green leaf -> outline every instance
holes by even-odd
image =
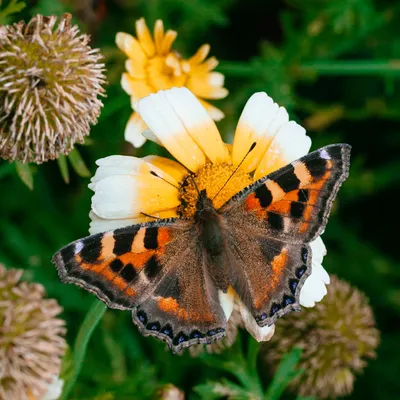
[[[96,299],[93,303],[86,316],[80,328],[73,348],[72,365],[73,370],[69,378],[65,382],[61,400],[67,400],[72,389],[80,373],[87,349],[90,338],[105,312],[107,308],[102,302]]]
[[[302,350],[298,348],[293,348],[291,352],[284,357],[277,370],[274,376],[272,381],[266,391],[265,400],[279,400],[284,391],[292,380],[303,372],[300,370],[296,369],[297,365],[301,358]]]
[[[65,155],[61,154],[58,158],[57,161],[60,171],[61,174],[63,179],[66,184],[69,184],[70,181],[69,172],[67,161],[67,157]]]
[[[31,168],[29,164],[23,163],[19,161],[15,161],[15,165],[17,173],[21,180],[29,189],[29,190],[33,190],[34,187],[33,176]]]
[[[0,10],[0,22],[3,23],[2,19],[3,19],[12,15],[19,12],[26,7],[26,5],[23,1],[19,2],[18,0],[11,0],[9,4],[2,10]],[[0,0],[0,4],[1,6],[1,2]]]
[[[73,168],[78,175],[82,177],[89,177],[92,175],[91,174],[83,160],[80,154],[76,148],[75,148],[69,153],[68,158]]]

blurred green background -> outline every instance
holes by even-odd
[[[150,28],[158,17],[164,20],[165,27],[179,31],[174,47],[187,58],[203,43],[211,44],[211,54],[221,60],[218,70],[224,73],[230,95],[225,99],[213,103],[225,112],[226,118],[218,125],[226,140],[230,140],[242,108],[250,95],[256,91],[265,91],[277,102],[287,108],[291,117],[307,128],[315,149],[330,143],[345,142],[353,146],[350,178],[341,189],[324,236],[329,255],[323,260],[326,270],[346,280],[366,293],[370,299],[382,335],[377,357],[356,381],[352,399],[398,399],[400,391],[399,369],[400,317],[400,262],[398,258],[400,174],[400,14],[400,2],[369,0],[303,0],[271,1],[247,0],[38,0],[29,2],[25,9],[0,22],[7,23],[28,19],[36,13],[60,15],[69,10],[82,30],[92,35],[92,46],[100,48],[106,59],[108,86],[103,111],[86,144],[78,149],[89,171],[80,170],[82,175],[93,175],[97,158],[115,154],[142,156],[159,151],[154,144],[148,142],[139,151],[123,140],[123,132],[131,111],[129,98],[119,85],[125,57],[113,43],[118,30],[134,34],[134,21],[144,15]],[[46,287],[49,297],[56,297],[65,310],[63,317],[67,321],[69,345],[73,344],[78,329],[94,297],[75,287],[59,283],[55,269],[49,260],[54,252],[71,241],[87,235],[91,192],[87,187],[90,178],[78,175],[70,168],[70,184],[64,183],[56,161],[32,167],[34,188],[30,191],[19,179],[14,164],[0,161],[0,261],[8,267],[25,268],[25,279],[41,282]],[[94,333],[82,371],[71,399],[117,399],[150,398],[160,383],[173,383],[186,391],[190,398],[197,398],[192,388],[207,381],[229,376],[208,361],[192,359],[187,355],[173,356],[153,338],[142,338],[132,324],[128,312],[108,311]]]

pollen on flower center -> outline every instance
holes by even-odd
[[[213,201],[214,207],[218,209],[232,197],[242,189],[252,183],[252,179],[249,174],[239,169],[232,175],[237,166],[225,163],[216,165],[208,163],[194,175],[194,179],[199,190],[205,189],[208,197],[212,199],[230,178],[230,180]],[[192,178],[188,177],[183,182],[180,189],[180,199],[181,203],[178,209],[178,214],[186,218],[193,217],[196,210],[196,203],[198,198],[198,194]]]

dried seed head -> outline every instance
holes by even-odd
[[[97,49],[89,48],[89,35],[80,34],[78,27],[71,25],[71,14],[64,14],[56,28],[56,16],[45,17],[37,14],[28,24],[22,23],[0,27],[0,156],[6,159],[40,163],[48,160],[57,158],[59,154],[68,154],[72,149],[75,142],[82,142],[85,136],[89,134],[90,124],[95,124],[99,115],[102,103],[97,97],[105,92],[101,85],[104,83],[104,64],[98,63],[102,57]]]
[[[344,281],[332,276],[327,295],[324,299],[313,308],[304,309],[300,314],[293,313],[277,321],[275,334],[269,343],[263,346],[264,358],[274,371],[283,357],[295,346],[302,348],[303,352],[299,367],[305,372],[292,383],[292,388],[302,396],[315,396],[322,399],[331,398],[347,395],[352,392],[355,378],[354,374],[361,372],[367,363],[366,359],[375,358],[375,350],[379,342],[379,332],[375,327],[374,317],[365,295]]]
[[[55,317],[63,310],[54,299],[43,299],[44,289],[42,285],[19,281],[23,270],[6,270],[0,263],[0,399],[13,399],[24,400],[33,398],[40,399],[44,395],[55,376],[59,375],[61,366],[61,358],[65,351],[66,343],[63,337],[65,333],[64,321]]]

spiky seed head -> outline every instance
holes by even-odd
[[[97,49],[90,49],[88,35],[80,33],[78,27],[71,25],[71,14],[65,14],[56,26],[57,17],[37,15],[27,24],[21,22],[0,28],[0,157],[7,159],[39,163],[56,158],[61,154],[68,154],[76,142],[83,142],[84,137],[89,134],[90,124],[96,124],[103,103],[97,97],[105,92],[101,85],[105,83],[104,65],[98,62],[103,58]]]
[[[274,371],[284,355],[288,353],[294,346],[302,348],[303,352],[299,367],[305,372],[292,383],[292,389],[304,396],[315,396],[322,399],[344,396],[352,392],[356,373],[360,373],[367,364],[367,359],[375,358],[375,350],[379,342],[379,332],[376,328],[373,313],[366,296],[361,292],[344,281],[332,276],[327,295],[322,301],[312,308],[303,309],[301,313],[293,313],[277,321],[275,334],[269,343],[264,344],[262,351],[264,358]]]
[[[44,288],[40,284],[19,282],[23,270],[6,270],[0,263],[0,399],[12,399],[25,400],[33,398],[38,399],[42,398],[55,377],[59,375],[61,366],[61,358],[66,350],[65,333],[65,321],[55,317],[63,310],[54,299],[44,299]]]

